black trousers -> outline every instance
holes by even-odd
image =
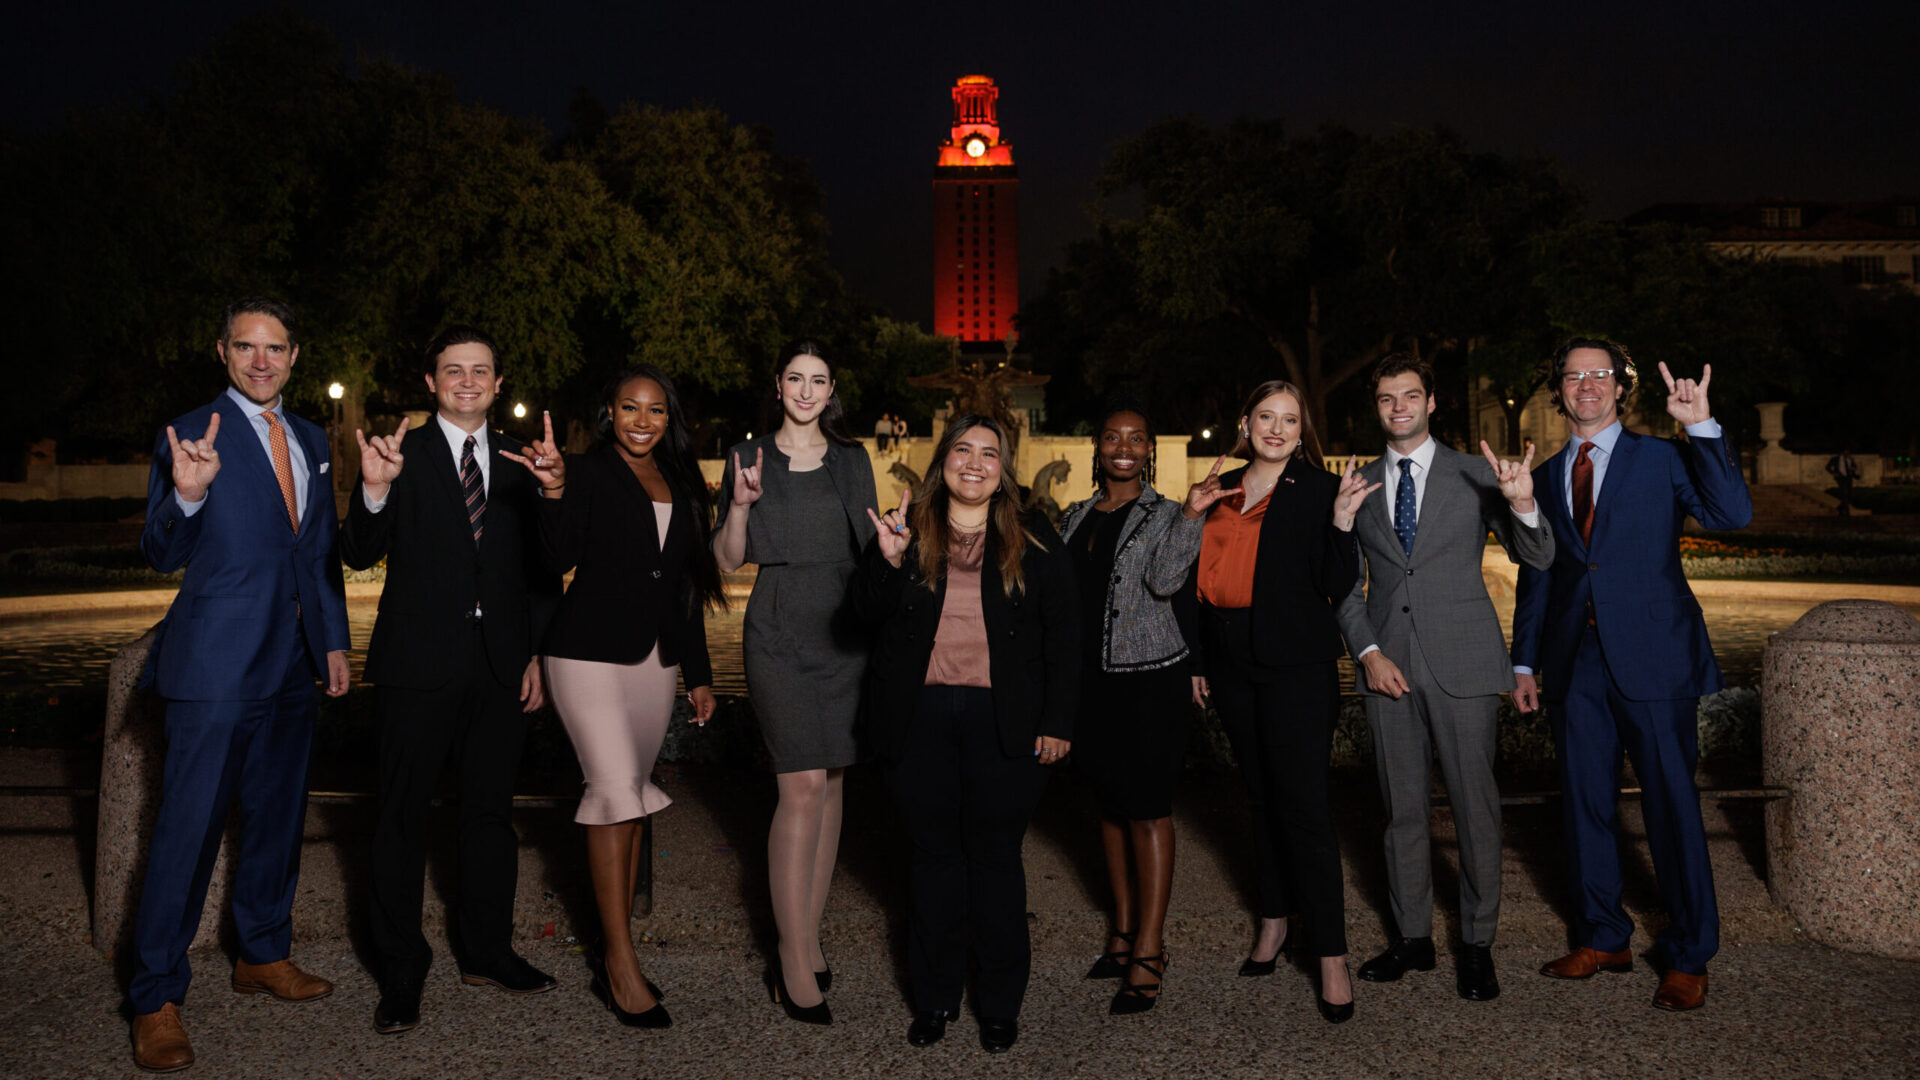
[[[1339,714],[1338,674],[1335,662],[1264,668],[1253,659],[1250,618],[1246,609],[1205,608],[1202,613],[1209,687],[1243,780],[1249,806],[1260,917],[1276,918],[1299,914],[1299,925],[1289,932],[1310,956],[1346,955],[1343,870],[1330,806],[1328,782],[1332,736]]]
[[[372,845],[371,932],[383,979],[424,977],[433,956],[421,928],[429,805],[443,770],[450,761],[455,766],[458,795],[458,893],[449,924],[463,966],[486,968],[511,956],[513,906],[517,880],[518,839],[511,822],[513,788],[528,722],[518,699],[519,673],[512,673],[512,687],[503,686],[491,670],[477,623],[460,672],[446,686],[428,691],[380,685],[374,697],[379,736],[376,825]]]
[[[975,986],[975,1012],[985,1018],[1016,1018],[1029,979],[1030,952],[1021,843],[1048,780],[1048,771],[1029,755],[1008,759],[1000,749],[991,689],[940,686],[924,688],[913,728],[901,757],[883,770],[910,841],[908,951],[909,990],[915,1011],[958,1011],[965,979],[969,938],[978,964]]]

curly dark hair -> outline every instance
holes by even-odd
[[[1636,378],[1636,372],[1627,348],[1607,338],[1575,336],[1566,340],[1547,363],[1545,375],[1546,383],[1557,411],[1563,416],[1568,415],[1561,397],[1564,375],[1569,356],[1575,350],[1585,348],[1602,350],[1608,354],[1613,365],[1615,384],[1621,388],[1620,407],[1623,413],[1631,397]]]

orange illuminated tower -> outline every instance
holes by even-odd
[[[997,115],[998,88],[989,76],[963,76],[951,91],[954,108],[950,138],[941,146],[933,184],[935,234],[934,331],[966,343],[1002,341],[1012,329],[1018,302],[1018,175],[1010,145],[1001,139]]]

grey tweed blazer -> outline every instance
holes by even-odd
[[[1408,556],[1394,531],[1390,516],[1397,476],[1387,476],[1385,454],[1358,471],[1369,483],[1382,482],[1386,487],[1360,507],[1355,527],[1365,571],[1336,609],[1342,632],[1354,658],[1375,644],[1411,679],[1409,643],[1415,636],[1440,689],[1454,697],[1487,696],[1514,689],[1510,653],[1485,585],[1481,566],[1487,532],[1491,530],[1513,562],[1544,569],[1552,563],[1555,546],[1543,512],[1532,529],[1518,521],[1499,489],[1493,470],[1484,459],[1437,445],[1419,513],[1413,552]],[[1362,672],[1355,677],[1361,693],[1372,693]]]
[[[1182,502],[1161,495],[1144,482],[1142,493],[1128,511],[1116,551],[1113,575],[1110,579],[1102,631],[1102,669],[1111,672],[1151,670],[1167,667],[1184,659],[1189,651],[1173,609],[1172,598],[1185,582],[1198,556],[1204,520],[1190,520],[1181,513]],[[1071,505],[1063,514],[1061,535],[1069,539],[1100,497],[1096,495]]]

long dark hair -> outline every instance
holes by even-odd
[[[827,366],[829,379],[837,385],[838,364],[830,353],[817,339],[803,338],[789,342],[780,351],[773,371],[777,387],[791,362],[798,357],[811,356],[818,358]],[[844,410],[838,393],[831,394],[817,421],[820,430],[831,442],[842,447],[855,446],[859,442],[846,430]],[[763,429],[771,433],[776,432],[784,420],[784,412],[776,394],[776,399],[763,409]]]
[[[692,448],[692,429],[672,381],[661,369],[639,362],[626,368],[608,382],[601,393],[602,403],[595,434],[602,444],[612,444],[615,435],[611,412],[623,386],[637,379],[649,379],[661,387],[669,410],[666,436],[653,451],[661,473],[675,493],[693,503],[695,536],[704,536],[711,514],[709,493]],[[723,611],[727,606],[719,568],[709,545],[696,542],[691,561],[690,589],[685,598],[689,615],[703,607]]]
[[[1235,457],[1249,461],[1254,458],[1248,432],[1251,415],[1261,401],[1276,394],[1285,393],[1293,396],[1300,411],[1301,437],[1297,452],[1305,454],[1307,463],[1315,467],[1325,469],[1324,460],[1311,416],[1306,406],[1304,396],[1298,387],[1288,381],[1275,379],[1260,383],[1247,398],[1239,414],[1238,440],[1232,452]]]
[[[1156,474],[1157,444],[1157,431],[1142,401],[1130,395],[1116,395],[1106,400],[1093,433],[1095,450],[1091,467],[1092,477],[1096,490],[1105,491],[1108,479],[1104,472],[1099,451],[1101,440],[1108,423],[1114,416],[1124,413],[1132,413],[1142,418],[1149,443],[1149,456],[1141,476],[1148,487],[1153,486]]]
[[[993,418],[969,414],[953,419],[936,447],[927,473],[915,495],[909,514],[918,545],[918,563],[925,586],[933,591],[944,574],[952,535],[948,520],[950,494],[944,480],[944,461],[962,435],[975,428],[984,428],[996,434],[1001,452],[1001,481],[990,499],[988,524],[999,552],[999,568],[1005,594],[1010,597],[1024,588],[1023,556],[1028,543],[1044,548],[1046,543],[1026,528],[1022,520],[1025,505],[1009,455],[1009,443],[1001,426]]]

